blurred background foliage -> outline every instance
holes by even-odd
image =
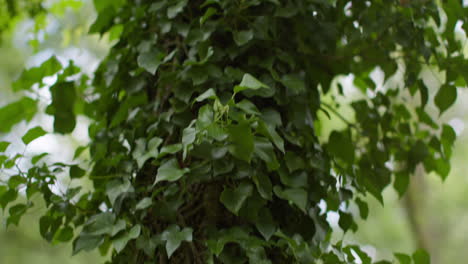
[[[468,119],[466,102],[468,95],[465,90],[458,90],[458,103],[442,116],[443,121],[451,124],[457,132],[458,137],[453,156],[451,173],[445,182],[435,175],[427,175],[421,170],[414,178],[407,194],[400,198],[393,188],[387,188],[384,193],[385,206],[381,206],[374,198],[368,197],[370,211],[368,219],[359,223],[359,230],[355,233],[342,234],[335,222],[336,229],[335,236],[340,239],[345,235],[348,242],[362,244],[368,253],[377,259],[390,259],[394,252],[411,253],[419,247],[425,247],[431,253],[433,264],[459,263],[468,257],[468,253],[465,249],[468,245],[468,227],[464,224],[468,218],[468,178],[465,174],[468,170],[468,134],[464,128]],[[88,0],[0,0],[0,105],[4,105],[15,98],[10,88],[11,83],[19,74],[23,68],[38,64],[53,53],[58,55],[59,59],[66,61],[72,59],[90,72],[105,55],[111,42],[106,35],[103,39],[85,34],[95,15],[92,2]],[[20,227],[14,226],[0,229],[0,263],[64,263],[99,263],[103,259],[96,253],[84,253],[71,257],[71,245],[50,245],[40,237],[37,217],[45,207],[36,203],[36,209],[23,218]],[[47,142],[37,145],[37,149],[49,147],[55,153],[55,157],[65,157],[71,155],[69,146],[77,145],[87,137],[79,134],[67,138],[47,137]],[[332,103],[344,102],[360,94],[352,85],[353,76],[345,76],[339,80],[345,89],[347,98],[339,98],[330,93],[328,100]],[[322,126],[322,136],[327,137],[327,132],[343,125],[339,119],[329,120],[323,115]],[[435,93],[439,74],[428,68],[426,81],[433,84]],[[350,109],[340,108],[340,113],[351,120],[353,115]],[[52,121],[40,116],[37,121],[45,126]],[[86,120],[82,120],[83,126],[79,133],[86,134]],[[461,30],[458,37],[466,43],[466,36]],[[329,221],[333,223],[337,218],[330,214]],[[378,80],[381,76],[377,70],[374,77]],[[19,125],[15,130],[26,130]],[[398,82],[397,75],[394,82]]]

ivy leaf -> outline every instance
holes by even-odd
[[[155,184],[162,181],[176,181],[182,177],[184,175],[189,172],[189,169],[187,168],[180,169],[177,160],[174,158],[164,162],[159,168],[156,177]]]
[[[242,46],[249,42],[249,41],[253,39],[253,31],[251,30],[246,30],[242,31],[239,31],[233,32],[233,37],[235,42],[238,46]]]
[[[256,226],[259,231],[265,239],[267,242],[276,231],[276,227],[272,216],[270,212],[267,208],[263,207],[258,213],[258,219],[256,222]]]
[[[241,184],[234,189],[229,188],[225,188],[220,197],[220,201],[225,205],[227,209],[236,215],[237,215],[242,206],[249,196],[252,194],[253,188],[251,184],[247,182],[242,182]]]
[[[129,231],[124,233],[117,238],[112,241],[112,243],[117,252],[119,252],[123,250],[129,241],[137,238],[140,234],[141,230],[141,226],[139,225],[134,225]]]
[[[5,152],[8,147],[10,144],[10,142],[2,141],[0,141],[0,152]]]
[[[181,12],[182,12],[184,8],[187,4],[187,0],[179,0],[177,4],[172,6],[167,9],[167,16],[169,19],[173,19],[174,18]]]
[[[455,101],[457,97],[457,90],[455,86],[453,85],[447,84],[443,84],[438,91],[434,99],[434,101],[440,112],[440,115],[448,109]]]
[[[151,206],[152,204],[152,199],[150,197],[146,197],[144,198],[138,202],[135,208],[137,210],[143,210]]]
[[[335,156],[341,158],[341,159],[351,165],[354,161],[355,150],[350,137],[347,133],[335,131],[333,131],[330,135],[328,143],[328,149],[334,157]]]
[[[106,186],[106,193],[112,205],[113,204],[114,204],[116,199],[121,195],[129,192],[133,192],[134,191],[133,187],[128,179],[117,179],[110,181]]]
[[[201,102],[207,99],[215,99],[217,98],[216,93],[213,88],[210,88],[200,95],[195,99],[195,102]]]
[[[270,171],[278,169],[280,165],[276,157],[273,146],[268,140],[264,138],[256,137],[255,139],[254,150],[255,154],[261,159],[266,162],[267,166]]]
[[[411,264],[412,261],[411,257],[405,254],[399,253],[394,253],[395,258],[399,261],[400,264]]]
[[[27,97],[23,97],[23,98],[0,108],[0,132],[8,132],[14,125],[23,120],[30,121],[35,114],[37,110],[37,106],[36,102],[32,99]]]
[[[49,76],[53,75],[62,69],[62,65],[54,55],[47,60],[43,62],[40,66],[31,68],[23,71],[19,79],[13,83],[13,90],[16,91],[30,89],[34,83],[41,83],[43,78]]]
[[[83,177],[85,174],[85,170],[81,169],[78,165],[74,165],[70,167],[70,178],[73,179],[77,179]]]
[[[294,204],[306,214],[307,198],[308,194],[307,193],[304,189],[300,188],[291,188],[283,190],[279,186],[275,186],[273,190],[274,190],[274,192],[278,197],[282,199],[287,200]]]
[[[52,96],[52,102],[47,109],[46,112],[54,116],[54,131],[62,134],[71,133],[74,129],[76,124],[76,120],[74,111],[74,107],[76,96],[75,86],[73,82],[58,82],[50,88]]]
[[[166,241],[166,251],[169,258],[171,257],[173,253],[177,250],[183,241],[192,242],[193,237],[192,232],[193,234],[193,229],[187,227],[181,230],[179,226],[175,225],[172,225],[167,228],[164,231],[161,236],[161,240]]]
[[[73,243],[73,255],[75,255],[81,251],[83,250],[86,251],[90,251],[98,247],[104,241],[104,237],[100,236],[99,236],[80,235]]]
[[[41,128],[43,127],[37,126],[36,127],[29,129],[27,133],[22,137],[22,141],[27,145],[34,140],[48,133]]]
[[[428,253],[426,251],[422,249],[419,249],[413,253],[412,257],[414,261],[415,264],[430,264],[430,257]]]
[[[303,80],[297,75],[290,74],[288,75],[284,75],[281,80],[281,81],[283,84],[285,86],[290,90],[292,94],[297,94],[304,93],[306,90],[305,84]]]
[[[150,73],[154,75],[158,69],[159,67],[163,62],[165,55],[165,54],[156,50],[151,50],[144,52],[140,53],[137,59],[138,66],[144,69]]]
[[[230,125],[228,128],[229,139],[231,140],[232,144],[229,149],[230,153],[237,158],[246,162],[250,162],[253,153],[255,148],[254,141],[254,137],[251,130],[250,125],[246,122],[242,122],[236,125]]]
[[[361,218],[363,219],[367,219],[369,213],[369,209],[367,203],[358,198],[356,198],[355,201],[359,209]]]
[[[251,75],[247,73],[245,75],[244,73],[242,80],[240,84],[235,86],[234,88],[234,92],[237,93],[247,89],[257,90],[262,88],[271,89],[270,87],[265,84],[261,82]]]

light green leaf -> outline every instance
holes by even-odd
[[[182,12],[184,8],[187,4],[187,0],[179,0],[177,4],[172,6],[167,9],[167,16],[169,19],[173,19],[174,18],[181,12]]]
[[[158,159],[163,157],[167,155],[168,154],[173,154],[178,152],[182,150],[182,144],[178,143],[176,144],[175,144],[164,146],[160,149],[160,152],[157,157]]]
[[[0,141],[0,152],[5,152],[5,151],[8,147],[10,144],[10,142],[2,141]]]
[[[99,246],[104,241],[104,237],[100,236],[99,236],[80,235],[73,243],[73,255],[75,255],[81,251],[83,250],[85,251],[89,251],[93,250]]]
[[[168,160],[161,165],[158,170],[156,177],[155,184],[162,181],[175,181],[179,179],[185,174],[189,172],[189,169],[187,168],[180,169],[177,161],[174,157],[173,159]]]
[[[242,101],[236,104],[236,107],[248,114],[255,115],[260,115],[260,113],[257,107],[250,101],[246,99],[243,99]]]
[[[400,264],[411,264],[412,261],[411,257],[405,254],[399,253],[394,253],[395,258],[399,261]]]
[[[62,65],[54,55],[47,60],[43,62],[40,66],[31,68],[23,71],[19,79],[13,83],[13,90],[16,91],[30,89],[34,83],[42,83],[42,79],[45,77],[54,75],[55,74],[62,69]]]
[[[37,106],[36,102],[32,99],[27,97],[23,97],[23,98],[0,108],[0,132],[8,132],[16,124],[23,120],[30,121],[35,114],[37,110]]]
[[[244,90],[248,89],[257,90],[262,88],[271,89],[270,87],[265,84],[261,82],[251,75],[247,73],[245,74],[244,74],[243,78],[240,84],[235,86],[234,88],[234,92],[237,93]]]
[[[27,145],[28,144],[34,140],[48,133],[41,128],[43,127],[37,126],[36,127],[29,129],[27,133],[22,137],[22,141]]]
[[[227,209],[236,215],[237,215],[242,206],[249,196],[252,194],[253,188],[251,184],[246,182],[242,182],[239,186],[234,189],[229,188],[225,188],[220,197],[220,201],[225,205]]]
[[[195,101],[196,102],[201,102],[207,99],[215,99],[217,98],[216,93],[213,88],[210,88],[196,98]]]
[[[158,51],[153,49],[149,51],[140,53],[137,59],[138,66],[145,69],[145,70],[154,75],[159,67],[163,62],[165,55],[164,53]]]
[[[238,46],[242,46],[249,42],[251,40],[252,40],[254,35],[252,30],[246,30],[242,31],[237,31],[233,32],[233,37],[235,42]]]
[[[187,227],[180,231],[180,227],[176,225],[172,225],[165,229],[161,236],[161,240],[166,241],[166,251],[169,258],[171,257],[173,253],[177,250],[183,241],[191,242],[193,238],[192,232],[193,234],[193,232],[192,228],[187,228]]]
[[[414,261],[415,264],[430,264],[430,257],[428,253],[423,249],[419,249],[413,253],[412,257]]]
[[[457,97],[457,88],[453,85],[447,84],[443,84],[438,91],[434,99],[434,101],[440,112],[440,115],[448,109],[455,101]]]
[[[140,234],[141,230],[141,226],[139,225],[135,225],[127,232],[121,235],[117,238],[112,241],[112,243],[117,252],[119,252],[123,250],[129,241],[137,238]]]
[[[97,236],[105,234],[110,234],[112,230],[115,220],[115,216],[114,214],[109,212],[104,212],[106,213],[102,213],[95,215],[88,220],[85,224],[83,229],[82,234],[89,236]]]
[[[132,192],[134,191],[133,187],[128,179],[117,179],[110,181],[106,186],[106,193],[112,205],[115,201],[121,194]]]
[[[144,198],[138,202],[136,206],[136,210],[142,210],[147,208],[151,206],[152,204],[152,199],[150,197],[146,197]]]

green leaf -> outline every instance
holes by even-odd
[[[179,226],[175,225],[172,225],[165,229],[161,236],[161,240],[166,241],[166,251],[169,258],[171,257],[173,253],[177,250],[183,241],[192,242],[193,237],[192,235],[193,231],[191,228],[187,228],[187,227],[181,230]]]
[[[164,162],[159,168],[156,177],[155,184],[162,181],[176,181],[182,177],[184,175],[189,172],[189,168],[182,168],[184,169],[179,168],[178,161],[174,158]]]
[[[47,109],[47,113],[54,116],[54,131],[62,134],[71,133],[74,129],[76,124],[76,120],[74,110],[74,106],[76,98],[76,94],[75,87],[73,82],[58,82],[50,88],[52,96],[52,102]]]
[[[195,101],[196,102],[201,102],[207,99],[217,99],[216,93],[213,88],[210,88],[196,98]]]
[[[115,220],[115,216],[113,213],[107,212],[106,213],[102,213],[92,216],[85,224],[83,229],[82,234],[88,236],[97,236],[111,233]]]
[[[276,227],[272,216],[270,212],[267,208],[263,207],[258,213],[258,219],[256,222],[256,226],[259,231],[265,239],[267,242],[276,231]]]
[[[9,104],[0,108],[0,132],[9,132],[12,127],[19,122],[23,120],[30,121],[37,111],[37,106],[36,101],[28,97],[24,97],[19,100],[15,102]]]
[[[234,88],[234,92],[237,93],[248,89],[257,90],[262,88],[271,89],[270,87],[265,84],[261,82],[251,75],[247,73],[245,75],[244,73],[242,80],[240,84],[235,86]]]
[[[10,144],[10,142],[2,141],[0,141],[0,152],[5,152],[8,147]]]
[[[453,85],[447,84],[443,84],[438,91],[434,99],[434,101],[440,112],[440,115],[448,109],[455,101],[457,97],[457,88]]]
[[[31,159],[31,163],[34,165],[38,163],[41,159],[50,154],[45,152],[40,154],[39,154],[32,157]]]
[[[400,264],[411,264],[412,261],[411,257],[405,254],[399,253],[394,253],[395,258],[399,261]]]
[[[55,234],[53,240],[59,242],[66,242],[70,241],[73,237],[74,236],[73,232],[73,228],[69,227],[71,226],[67,226],[63,228],[60,228]]]
[[[415,264],[430,264],[430,257],[428,253],[424,250],[423,249],[419,249],[413,253],[412,257],[414,261]]]
[[[106,193],[112,205],[113,204],[114,204],[116,199],[121,195],[126,193],[130,193],[134,191],[133,187],[128,179],[115,179],[107,183],[106,188]]]
[[[260,115],[260,113],[257,107],[250,101],[246,99],[243,99],[242,101],[236,104],[236,107],[248,114],[255,115]]]
[[[137,59],[138,66],[144,69],[150,73],[154,75],[158,69],[159,67],[163,62],[165,55],[165,54],[154,49],[145,52],[140,53]]]
[[[150,197],[146,197],[144,198],[138,202],[135,209],[138,210],[143,210],[151,206],[152,204],[152,199]]]
[[[85,170],[81,169],[78,165],[74,165],[70,167],[70,178],[73,179],[77,179],[83,177],[85,174]]]
[[[22,137],[22,141],[27,145],[28,144],[37,138],[38,138],[48,133],[41,128],[43,127],[37,126],[36,127],[29,129],[27,133]]]
[[[163,157],[167,155],[168,154],[173,154],[178,152],[182,150],[183,148],[182,144],[178,143],[176,144],[175,144],[164,146],[160,149],[160,152],[157,157],[158,159]]]
[[[43,62],[40,66],[31,68],[23,71],[19,79],[13,83],[13,90],[16,91],[30,89],[34,83],[42,83],[42,79],[45,77],[50,76],[55,74],[62,69],[62,65],[54,55],[47,60]]]
[[[272,184],[270,179],[268,175],[267,174],[260,171],[258,171],[252,175],[253,180],[261,197],[267,200],[271,200],[272,198]]]
[[[104,237],[100,236],[95,236],[81,235],[76,239],[74,240],[73,245],[73,255],[75,255],[81,251],[83,250],[85,251],[89,251],[93,250],[99,246],[104,241]]]
[[[363,219],[367,219],[369,213],[369,209],[367,203],[358,198],[356,198],[355,201],[359,209],[361,218]]]
[[[137,238],[140,234],[141,230],[141,226],[139,225],[134,225],[129,231],[124,233],[112,241],[112,243],[117,252],[119,252],[123,250],[129,241]]]
[[[307,200],[308,195],[306,191],[304,189],[300,188],[291,188],[283,190],[279,186],[275,186],[273,189],[275,194],[280,198],[286,200],[287,200],[294,204],[305,213],[306,213]]]
[[[242,182],[240,185],[233,189],[231,188],[225,188],[223,192],[221,193],[220,200],[228,210],[237,215],[242,206],[249,196],[252,194],[253,188],[251,184],[247,182]]]
[[[290,90],[292,94],[297,94],[304,93],[306,90],[305,84],[301,77],[298,75],[288,74],[290,75],[284,75],[281,80],[281,81],[283,84],[285,86]]]
[[[280,165],[276,157],[273,146],[268,140],[268,139],[257,137],[255,139],[254,150],[255,154],[267,164],[268,170],[273,171],[271,170],[276,170],[278,169]]]
[[[172,6],[167,9],[167,17],[170,19],[172,19],[176,17],[179,13],[183,11],[184,7],[186,6],[188,1],[186,0],[179,0],[177,4]]]
[[[251,30],[245,30],[243,31],[237,31],[233,32],[233,37],[235,42],[238,46],[242,46],[244,45],[253,39],[253,31]]]
[[[253,153],[255,148],[254,141],[254,137],[251,130],[250,126],[247,122],[243,122],[236,125],[229,125],[228,130],[229,138],[232,143],[229,149],[230,153],[235,157],[246,162],[250,162]]]
[[[327,145],[329,150],[332,155],[342,159],[342,160],[346,162],[350,165],[354,163],[355,148],[348,133],[343,132],[333,131],[330,135],[329,140]]]

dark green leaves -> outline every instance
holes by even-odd
[[[250,162],[253,153],[255,148],[254,141],[254,137],[251,130],[249,123],[245,122],[241,122],[240,124],[234,125],[230,125],[228,128],[229,138],[232,143],[229,149],[230,153],[237,158],[246,162]]]
[[[165,56],[165,54],[157,51],[158,50],[149,50],[151,51],[144,52],[139,55],[137,59],[138,65],[143,68],[147,71],[152,74],[155,74],[157,70],[162,63]]]
[[[250,183],[244,182],[243,181],[240,185],[233,189],[234,188],[225,188],[220,197],[220,201],[225,205],[228,210],[237,215],[242,206],[247,199],[252,193],[253,189],[253,187]]]
[[[32,128],[22,137],[22,141],[27,145],[28,144],[37,138],[38,138],[48,133],[39,126],[35,126],[37,127]]]
[[[74,111],[74,107],[76,96],[75,86],[73,82],[58,82],[50,88],[52,96],[52,102],[47,109],[47,113],[54,116],[54,131],[63,134],[70,133],[75,129],[76,119]]]
[[[448,109],[455,101],[457,97],[457,88],[453,85],[447,84],[443,84],[440,88],[436,95],[434,99],[434,101],[436,105],[439,109],[440,115]]]
[[[332,155],[337,157],[341,159],[351,165],[354,161],[355,152],[355,148],[353,143],[349,134],[344,132],[333,131],[330,135],[328,143],[328,149]]]

